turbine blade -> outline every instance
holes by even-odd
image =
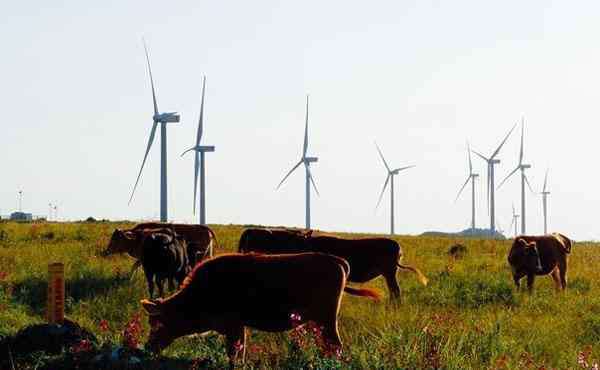
[[[513,219],[515,215],[516,216],[515,210],[514,203],[513,202],[512,207]]]
[[[389,172],[386,178],[385,182],[380,195],[376,206],[375,209],[377,209],[382,199],[383,195],[385,191],[391,175],[390,176]]]
[[[307,150],[308,146],[308,109],[309,97],[307,94],[306,101],[306,106],[305,125],[305,131],[303,149],[303,158],[306,157]]]
[[[387,163],[382,153],[382,152],[376,142],[375,143],[376,147],[381,158],[385,166],[389,173],[390,172],[391,172],[390,168]]]
[[[520,153],[519,160],[519,164],[520,166],[523,162],[524,152],[524,119],[522,119],[522,127],[521,140]]]
[[[194,173],[194,187],[193,214],[195,214],[196,207],[197,191],[198,186],[199,168],[200,165],[199,160],[200,153],[197,151],[195,152]]]
[[[526,175],[524,175],[524,177],[525,181],[529,188],[532,193],[535,193]]]
[[[511,223],[509,227],[509,233],[510,231],[511,230],[513,226],[515,221],[515,217],[513,215]]]
[[[182,157],[188,152],[196,149],[196,146],[195,146],[193,147],[192,147],[186,150],[182,153],[180,157]]]
[[[499,185],[497,188],[498,190],[508,179],[522,167],[518,166],[508,175],[507,175]]]
[[[310,166],[307,164],[305,164],[310,181],[314,189],[318,196],[320,196],[310,169]]]
[[[411,165],[409,166],[401,167],[393,170],[392,172],[398,173],[398,172],[408,169],[416,167],[416,165]]]
[[[204,107],[205,91],[205,87],[206,77],[205,76],[203,77],[202,94],[201,101],[200,114],[199,118],[197,134],[196,145],[200,145],[201,139],[203,132],[203,117]]]
[[[147,147],[139,173],[132,191],[128,204],[130,204],[138,184],[149,152],[153,143],[158,122],[155,121],[153,124],[148,142]]]
[[[468,176],[465,182],[459,191],[456,197],[454,202],[456,203],[456,202],[459,198],[462,192],[468,183],[471,178],[471,176]]]
[[[491,159],[496,158],[494,157],[498,154],[502,147],[504,145],[508,138],[515,128],[517,124],[515,124],[508,133],[504,139],[493,154],[490,158]]]
[[[144,46],[145,54],[146,56],[148,69],[151,81],[152,95],[153,99],[154,113],[156,115],[158,115],[158,109],[157,102],[153,80],[153,77],[150,64],[149,54],[147,48],[146,42],[144,38],[142,38]]]
[[[469,164],[469,173],[471,176],[473,172],[472,163],[471,152],[469,143],[467,140],[467,148]]]
[[[285,180],[290,176],[292,172],[296,169],[303,163],[303,159],[301,159],[285,176],[281,181],[277,187],[276,190],[278,190]]]
[[[485,161],[488,162],[491,160],[485,157],[485,156],[478,152],[474,150],[471,150],[471,152],[475,153],[477,155]]]
[[[544,193],[546,192],[547,182],[548,173],[548,169],[547,168],[545,175],[544,183],[543,187],[543,191]]]

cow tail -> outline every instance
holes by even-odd
[[[214,242],[214,248],[218,248],[218,243],[216,235],[212,229],[207,227],[207,228],[209,232],[210,236]]]
[[[370,298],[376,301],[381,301],[382,297],[381,293],[373,289],[361,288],[363,289],[354,288],[346,286],[344,289],[345,292],[352,295],[360,296]]]
[[[420,283],[426,286],[428,284],[428,280],[426,276],[418,269],[407,265],[402,265],[401,263],[397,263],[397,266],[402,269],[408,270],[413,272],[417,275],[417,279],[418,279]]]

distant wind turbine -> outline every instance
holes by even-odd
[[[161,168],[160,191],[160,222],[168,222],[167,193],[167,123],[178,123],[180,120],[180,115],[176,112],[171,112],[159,113],[150,62],[149,56],[145,40],[143,40],[152,90],[153,106],[154,107],[153,122],[147,146],[140,170],[131,194],[129,201],[131,203],[145,164],[149,152],[152,146],[154,139],[158,123],[161,123]]]
[[[215,146],[204,146],[200,145],[203,132],[203,118],[204,106],[205,88],[206,76],[203,80],[201,104],[200,111],[200,115],[195,146],[183,152],[181,156],[185,155],[188,151],[195,151],[194,174],[194,204],[193,202],[194,215],[196,208],[196,199],[198,184],[198,177],[200,174],[200,194],[199,209],[200,207],[199,221],[201,225],[206,225],[205,178],[206,180],[205,171],[205,153],[215,151]]]
[[[514,234],[515,238],[517,237],[518,233],[518,220],[520,216],[515,212],[514,203],[512,206],[512,221],[510,226],[509,229],[513,227],[514,224]]]
[[[534,192],[525,173],[525,169],[531,168],[531,165],[523,163],[524,149],[524,121],[522,118],[522,125],[521,144],[520,149],[519,162],[515,169],[507,175],[498,187],[498,189],[515,173],[520,170],[521,172],[521,234],[526,235],[526,210],[525,187],[526,183],[533,194]]]
[[[489,158],[484,156],[478,152],[473,150],[472,151],[486,162],[488,166],[487,175],[487,186],[488,208],[490,215],[490,232],[493,236],[496,230],[495,225],[495,197],[494,174],[494,165],[500,163],[500,160],[495,158],[499,153],[501,149],[516,126],[516,123],[511,129],[497,148],[492,154]]]
[[[305,167],[305,175],[306,179],[305,184],[305,195],[306,199],[305,206],[305,225],[306,229],[311,229],[310,194],[310,187],[311,183],[318,196],[319,194],[310,170],[310,164],[318,161],[318,157],[311,157],[307,156],[308,142],[308,108],[309,98],[307,94],[306,101],[305,132],[304,137],[304,141],[302,155],[298,163],[292,167],[292,169],[286,174],[277,187],[277,191],[285,181],[291,174],[295,170],[303,163]]]
[[[378,152],[385,166],[388,173],[383,187],[377,203],[376,208],[378,207],[381,201],[386,188],[390,181],[390,234],[394,235],[395,231],[394,230],[395,223],[394,218],[394,176],[400,172],[407,169],[414,167],[414,165],[397,168],[392,170],[388,165],[379,147],[376,142],[375,144]]]
[[[473,172],[473,168],[472,164],[470,147],[467,141],[467,148],[469,168],[469,174],[465,182],[459,191],[455,200],[455,202],[458,200],[462,192],[468,183],[470,180],[472,184],[472,211],[471,228],[473,232],[475,229],[475,180],[479,175]]]
[[[548,170],[546,170],[546,172],[544,182],[543,189],[541,193],[543,202],[543,207],[544,227],[544,235],[548,234],[547,233],[547,197],[550,193],[551,192],[547,191],[547,186]]]

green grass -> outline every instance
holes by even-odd
[[[431,279],[428,287],[421,286],[410,272],[400,272],[398,276],[402,290],[402,301],[377,303],[361,298],[344,296],[339,324],[345,348],[341,360],[324,356],[312,345],[300,351],[288,333],[272,334],[251,330],[248,340],[248,368],[290,368],[416,369],[427,368],[460,369],[582,368],[577,361],[580,351],[590,360],[600,358],[600,276],[597,266],[598,245],[578,242],[573,249],[569,266],[569,289],[564,293],[555,293],[550,277],[538,277],[533,296],[515,290],[506,260],[510,241],[462,240],[449,238],[397,237],[404,250],[404,263],[419,267]],[[131,225],[111,223],[33,224],[0,223],[0,337],[10,335],[27,325],[43,322],[48,262],[65,262],[67,299],[66,315],[97,335],[101,343],[120,343],[123,329],[134,315],[142,313],[139,300],[146,297],[147,289],[140,271],[131,281],[125,278],[134,260],[127,256],[100,257],[113,229]],[[227,364],[222,337],[210,336],[181,338],[163,352],[164,356],[189,365],[195,358],[211,358],[211,367],[222,368]],[[243,227],[214,225],[220,247],[217,252],[234,251]],[[32,368],[51,359],[36,354],[20,360],[17,368]],[[465,258],[454,260],[447,255],[448,248],[458,241],[467,247]],[[380,278],[363,285],[376,288],[387,294],[384,281]],[[142,343],[149,332],[143,315]],[[99,325],[102,320],[108,321],[109,330],[102,330]]]

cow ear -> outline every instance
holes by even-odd
[[[144,299],[139,302],[141,303],[143,308],[145,309],[149,316],[156,316],[160,314],[161,313],[160,302],[147,300],[148,299]]]
[[[525,247],[527,246],[527,242],[523,239],[521,238],[517,238],[519,239],[516,239],[515,243],[519,245],[521,245]]]
[[[528,249],[529,248],[535,248],[537,244],[535,241],[534,241],[527,243],[526,241],[525,244]]]
[[[127,239],[134,240],[136,237],[135,233],[131,231],[124,231],[126,232],[122,232],[122,233]]]

